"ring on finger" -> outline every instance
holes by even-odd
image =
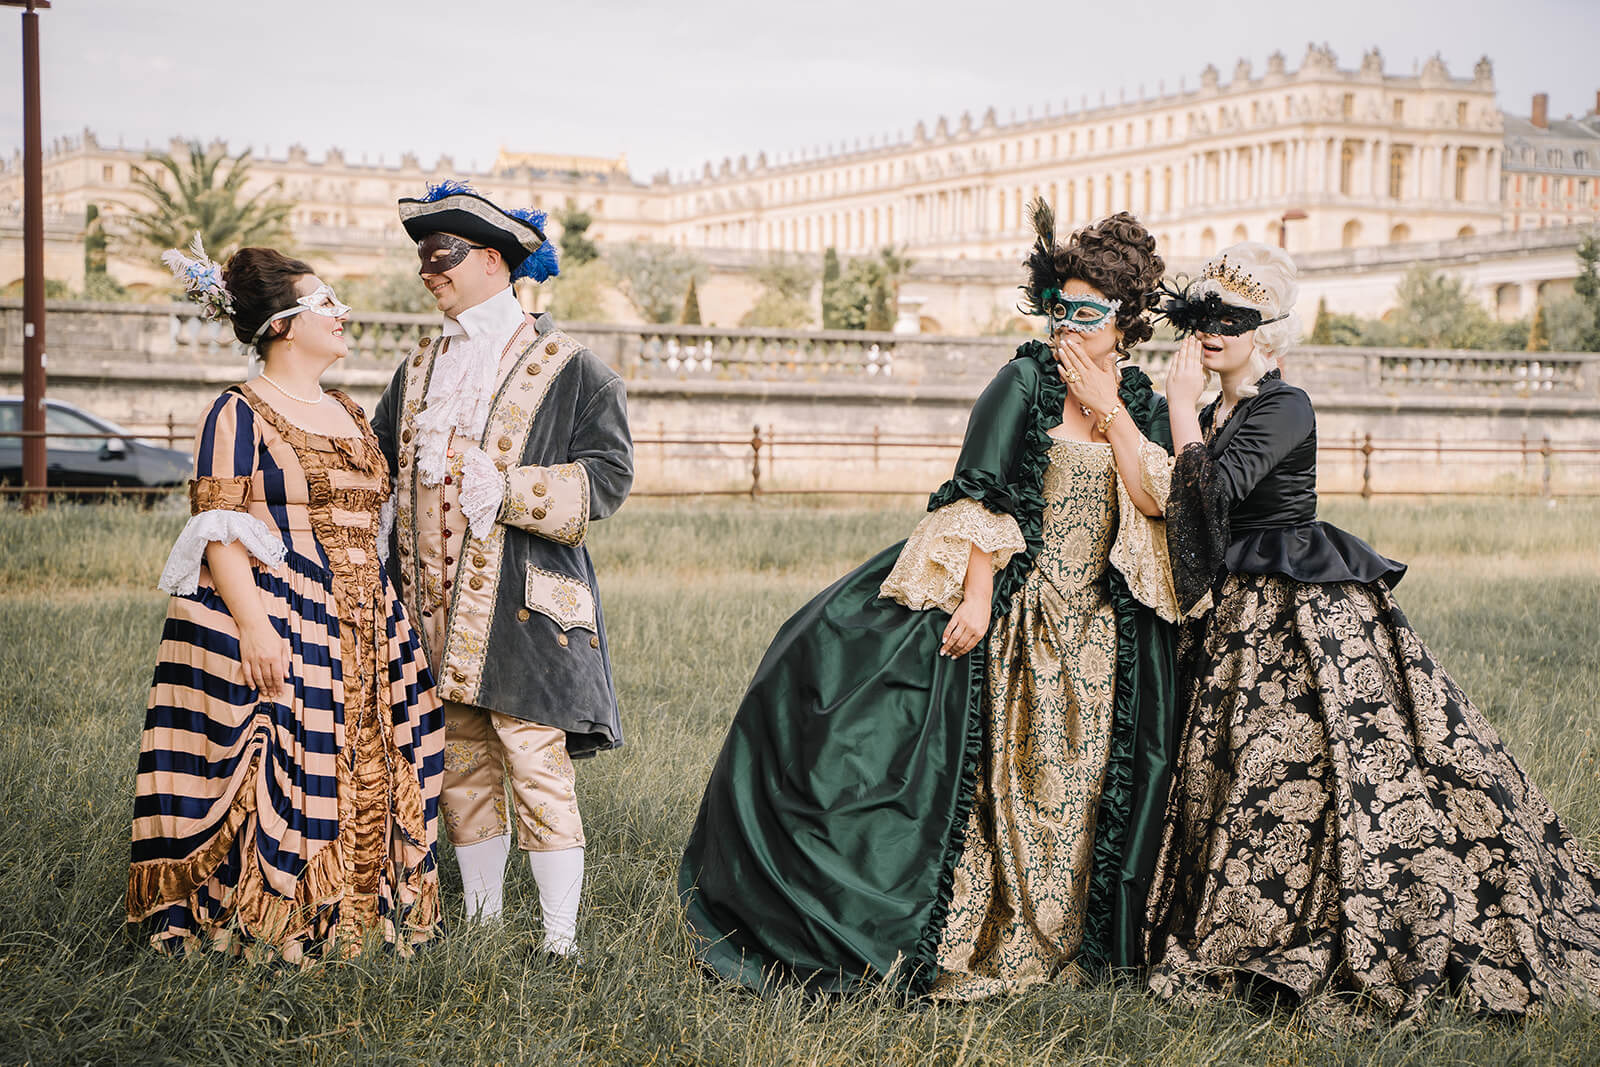
[[[1065,380],[1070,384],[1074,385],[1081,384],[1082,380],[1082,376],[1078,371],[1068,369],[1065,373]]]

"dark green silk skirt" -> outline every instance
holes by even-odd
[[[819,594],[780,628],[741,702],[709,781],[679,872],[679,888],[702,960],[723,976],[760,989],[775,979],[796,980],[826,992],[884,980],[911,993],[930,983],[982,743],[981,709],[986,643],[956,660],[937,655],[949,615],[940,611],[912,611],[877,594],[901,551],[897,543]]]

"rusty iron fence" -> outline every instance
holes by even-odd
[[[776,479],[777,470],[851,467],[883,475],[913,462],[954,461],[962,441],[956,436],[889,434],[876,427],[860,434],[797,434],[754,426],[749,434],[670,432],[660,429],[633,437],[638,458],[654,457],[658,471],[671,466],[675,487],[652,487],[647,480],[631,495],[641,497],[923,496],[932,484],[800,486]],[[1319,459],[1324,475],[1321,495],[1371,498],[1391,496],[1600,497],[1600,442],[1554,443],[1548,436],[1496,442],[1466,442],[1410,439],[1375,440],[1371,433],[1318,442]],[[0,439],[29,437],[138,440],[176,448],[193,440],[192,430],[170,417],[164,424],[142,432],[77,433],[0,431]],[[55,485],[32,489],[0,480],[0,500],[34,492],[59,497],[157,496],[181,492],[183,487],[85,486]],[[1459,474],[1459,460],[1465,460],[1476,472],[1498,475],[1493,484],[1473,485]],[[1401,467],[1406,473],[1385,480],[1382,467]],[[1452,479],[1439,478],[1449,462],[1457,473]],[[746,472],[730,478],[730,469]]]

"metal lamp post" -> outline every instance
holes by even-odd
[[[45,282],[39,36],[37,9],[51,7],[49,0],[0,0],[0,6],[23,7],[22,20],[24,154],[24,343],[22,445],[25,508],[42,508],[46,501],[47,464],[45,431]]]

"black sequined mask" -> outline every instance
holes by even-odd
[[[1280,321],[1287,316],[1264,319],[1258,310],[1224,303],[1220,294],[1212,290],[1203,297],[1191,297],[1195,282],[1187,282],[1180,285],[1164,282],[1159,291],[1163,300],[1157,315],[1169,322],[1180,337],[1198,333],[1223,336],[1242,335],[1268,323]]]

